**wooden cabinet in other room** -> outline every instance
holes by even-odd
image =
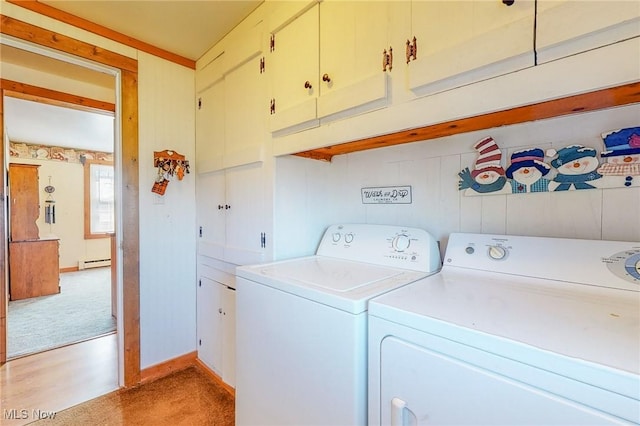
[[[52,240],[34,240],[9,243],[9,286],[10,300],[17,300],[60,293],[59,278],[59,242],[56,238]]]
[[[409,49],[415,48],[415,55],[410,55],[408,67],[409,88],[419,95],[428,95],[534,66],[533,42],[535,7],[534,1],[526,0],[519,0],[508,6],[499,0],[445,1],[428,1],[416,0],[411,2],[411,29],[406,36],[406,42]]]
[[[334,0],[319,2],[282,2],[272,14],[269,23],[271,42],[270,52],[267,56],[266,72],[270,75],[272,108],[269,128],[273,132],[289,133],[319,126],[321,119],[341,118],[387,106],[388,67],[383,67],[383,52],[391,53],[388,30],[388,15],[393,2],[349,2]]]
[[[39,165],[11,163],[9,166],[9,189],[10,201],[9,205],[10,217],[9,225],[10,231],[10,241],[16,241],[37,240],[39,237],[39,232],[36,221],[40,214],[39,191],[39,178],[38,171]]]
[[[537,15],[536,47],[538,63],[543,63],[636,37],[640,36],[640,2],[636,1],[617,0],[583,1],[559,0],[538,0]]]
[[[217,170],[262,160],[264,156],[268,107],[265,78],[262,71],[262,49],[263,27],[261,22],[245,32],[240,32],[225,42],[218,55],[196,73],[197,87],[196,141],[196,171],[200,173]]]
[[[263,262],[267,243],[265,200],[265,192],[268,182],[263,163],[258,162],[250,164],[207,173],[198,174],[196,184],[198,237],[198,254],[238,265]]]
[[[227,384],[233,387],[235,386],[235,301],[234,276],[230,274],[205,266],[199,265],[200,276],[198,281],[197,296],[197,318],[198,358]]]

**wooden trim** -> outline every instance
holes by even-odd
[[[70,54],[84,58],[112,67],[134,72],[137,72],[137,60],[119,54],[85,42],[39,27],[33,25],[4,15],[0,15],[0,32],[14,37],[23,40]]]
[[[10,97],[33,101],[50,105],[59,106],[83,110],[92,111],[97,110],[115,113],[115,104],[93,99],[57,91],[4,79],[0,79],[0,87],[5,90],[4,95]]]
[[[7,315],[8,293],[8,286],[6,280],[7,273],[6,266],[8,246],[7,230],[5,226],[6,218],[6,203],[3,201],[6,199],[5,188],[5,178],[6,174],[4,166],[5,162],[5,152],[6,148],[4,142],[4,90],[0,89],[0,184],[0,198],[2,201],[0,208],[0,246],[2,246],[2,251],[3,255],[0,256],[0,365],[6,363],[7,357],[7,333]]]
[[[218,375],[201,361],[201,360],[196,358],[195,362],[195,366],[201,370],[205,374],[215,382],[226,390],[230,394],[235,398],[235,389],[228,384],[224,382],[220,376]]]
[[[423,141],[480,130],[538,120],[598,110],[631,104],[640,103],[640,81],[619,86],[514,108],[407,130],[302,152],[293,155],[319,160],[330,161],[334,155],[340,155],[365,150],[379,148],[412,142]]]
[[[0,33],[14,36],[27,41],[60,50],[76,56],[95,61],[121,69],[121,92],[122,154],[123,220],[121,224],[123,235],[127,236],[123,242],[123,302],[124,366],[124,386],[135,386],[140,380],[140,328],[139,320],[140,312],[139,265],[139,218],[137,214],[139,205],[138,134],[138,102],[137,61],[83,42],[13,19],[0,15]],[[7,296],[7,287],[5,277],[6,249],[5,256],[0,256],[0,300],[6,310]],[[6,321],[0,323],[0,356],[6,360]],[[4,211],[0,208],[0,229],[3,240],[7,240],[6,235]],[[4,153],[4,132],[0,136],[0,152]],[[0,177],[0,183],[5,178]]]
[[[182,370],[196,365],[197,352],[195,351],[169,360],[144,369],[141,372],[141,379],[140,383],[146,383],[166,376],[174,372]]]
[[[122,176],[122,235],[126,236],[122,241],[123,275],[124,335],[124,365],[125,386],[129,387],[140,382],[140,325],[139,316],[140,296],[139,279],[140,275],[139,266],[139,208],[138,131],[138,73],[123,70],[121,75],[122,97],[122,150],[121,154]]]
[[[145,52],[191,69],[195,69],[195,61],[144,42],[90,21],[40,2],[36,0],[5,0],[8,2],[65,23],[90,32],[144,52]]]
[[[75,272],[79,271],[79,267],[75,266],[76,267],[64,267],[59,269],[59,271],[62,275],[62,273]]]

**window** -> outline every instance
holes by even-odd
[[[113,162],[93,160],[86,160],[84,166],[84,200],[85,212],[84,217],[85,239],[110,237],[115,231],[115,224],[114,169]]]

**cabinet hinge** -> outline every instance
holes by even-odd
[[[259,62],[259,71],[261,74],[265,72],[265,59],[266,58],[262,57]]]
[[[200,279],[198,282],[199,287],[203,286],[202,285],[202,283]]]
[[[270,52],[273,52],[275,49],[275,34],[271,34],[270,41]]]
[[[417,40],[415,36],[414,35],[413,40],[414,41],[407,40],[406,45],[406,61],[407,65],[411,60],[416,60],[417,58]]]
[[[273,97],[270,101],[270,113],[271,115],[275,114],[276,109],[276,105],[275,100]]]
[[[392,70],[393,58],[393,50],[391,46],[390,46],[388,51],[385,49],[383,52],[382,67],[384,73],[387,69],[390,71]]]
[[[262,232],[264,233],[261,233],[261,238],[260,240],[261,244],[261,248],[265,248],[266,246],[266,233]]]
[[[198,109],[199,111],[202,107],[202,98],[198,98]]]
[[[203,228],[201,225],[199,228],[199,237],[202,238],[203,234]]]
[[[200,338],[199,340],[199,346],[203,345],[202,344],[202,340]]]

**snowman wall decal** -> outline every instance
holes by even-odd
[[[506,171],[506,177],[510,179],[512,193],[541,192],[548,192],[549,180],[544,177],[552,170],[550,166],[544,162],[544,153],[542,149],[538,148],[533,148],[514,152],[511,156],[511,163]]]
[[[506,182],[505,171],[501,165],[502,153],[492,137],[487,137],[475,143],[474,148],[478,153],[478,155],[473,172],[466,168],[457,174],[460,178],[458,185],[459,190],[468,190],[479,194],[495,193],[505,188]]]
[[[603,142],[606,149],[600,156],[606,161],[598,170],[604,177],[610,187],[622,187],[640,186],[640,150],[640,127],[633,127],[608,132],[602,134]]]
[[[558,155],[551,161],[551,165],[557,170],[557,173],[549,185],[549,189],[555,191],[564,191],[572,189],[580,190],[597,188],[592,184],[603,176],[597,172],[599,164],[596,149],[585,147],[581,145],[571,145],[561,149],[555,153],[553,149],[547,151],[548,156]]]

